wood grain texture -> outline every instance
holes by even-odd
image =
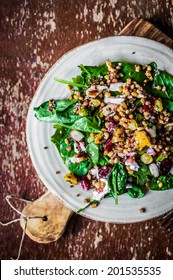
[[[173,9],[172,0],[151,0],[139,1],[124,0],[120,1],[114,0],[105,1],[99,0],[35,0],[8,1],[2,0],[0,4],[0,19],[1,23],[0,36],[0,50],[1,78],[0,94],[2,105],[1,145],[2,155],[2,184],[0,192],[0,203],[1,207],[0,220],[5,221],[18,216],[5,204],[5,195],[10,194],[35,200],[45,192],[45,188],[39,179],[32,165],[27,149],[25,131],[27,110],[38,85],[49,67],[60,57],[69,50],[84,43],[97,39],[118,34],[129,22],[137,17],[148,19],[173,39]],[[123,225],[95,222],[74,214],[70,220],[68,227],[61,239],[56,242],[45,245],[35,243],[26,236],[22,250],[21,259],[173,259],[173,236],[166,238],[159,228],[156,219],[141,223],[129,225]],[[0,228],[0,259],[8,259],[17,256],[22,230],[19,224],[14,224],[6,228]],[[24,205],[16,201],[16,206],[22,209]]]
[[[149,22],[143,19],[135,19],[129,23],[120,33],[122,35],[131,35],[148,38],[165,44],[171,48],[173,48],[173,40],[165,34],[162,32],[152,24]]]
[[[27,221],[24,219],[19,222],[24,230],[26,226],[26,233],[30,238],[36,242],[41,243],[48,244],[46,243],[54,242],[60,238],[64,232],[68,221],[70,218],[73,212],[63,204],[59,200],[59,199],[48,191],[38,199],[33,202],[26,205],[22,212],[28,219]]]

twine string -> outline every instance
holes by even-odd
[[[40,218],[44,221],[47,221],[47,216],[35,216],[33,217],[27,216],[20,211],[15,207],[13,205],[10,201],[10,199],[15,199],[26,202],[27,203],[33,203],[30,201],[25,199],[14,197],[16,196],[11,195],[7,195],[5,198],[5,199],[8,204],[14,211],[22,216],[21,218],[17,218],[7,222],[1,222],[0,220],[0,225],[5,226],[7,226],[13,223],[21,221],[25,221],[25,225],[23,231],[20,243],[17,257],[16,259],[10,258],[13,260],[18,260],[20,257],[23,243],[26,232],[27,227],[27,223],[29,219],[35,219]]]

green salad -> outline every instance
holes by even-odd
[[[69,81],[57,78],[55,78],[55,81],[66,84],[69,92],[69,99],[59,100],[52,100],[46,101],[38,107],[34,109],[36,118],[40,121],[54,123],[55,132],[51,139],[56,146],[62,159],[69,169],[69,173],[64,176],[64,179],[72,185],[80,184],[84,191],[92,190],[93,196],[90,201],[86,199],[87,206],[77,211],[79,212],[89,206],[96,207],[102,198],[113,198],[118,205],[118,196],[125,193],[133,198],[141,198],[146,194],[148,190],[157,191],[167,190],[173,188],[173,76],[164,71],[158,69],[155,61],[145,65],[134,64],[127,62],[112,62],[109,60],[102,65],[96,66],[88,66],[80,65],[81,74]]]

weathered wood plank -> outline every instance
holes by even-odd
[[[135,19],[129,23],[119,34],[124,35],[131,35],[136,36],[143,37],[157,41],[161,43],[163,43],[172,48],[173,48],[173,40],[166,35],[157,28],[154,25],[147,21],[143,19]]]

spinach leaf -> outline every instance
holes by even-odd
[[[68,159],[66,159],[66,164],[70,171],[74,174],[78,176],[83,176],[87,174],[89,170],[93,167],[93,163],[91,159],[88,159],[84,161],[82,161],[78,163],[73,163]]]
[[[140,64],[141,68],[141,69],[138,73],[135,69],[135,64],[134,64],[127,62],[114,62],[112,63],[116,65],[117,66],[121,66],[121,72],[123,75],[122,81],[126,82],[127,79],[130,78],[141,84],[146,78],[145,71]]]
[[[60,119],[64,121],[62,122],[70,122],[75,121],[73,120],[80,117],[78,115],[74,115],[74,105],[77,101],[74,99],[72,100],[55,100],[47,101],[43,103],[38,107],[34,108],[35,114],[35,116],[38,120],[46,122],[52,122],[54,123],[59,122]],[[52,105],[52,109],[51,107]]]
[[[74,141],[71,139],[70,139],[68,144],[65,143],[64,139],[61,139],[60,141],[60,145],[59,150],[60,148],[60,154],[62,158],[70,158],[74,156],[76,154],[74,150]],[[71,150],[68,150],[68,147],[71,147]],[[67,138],[66,136],[65,138]]]
[[[81,74],[83,78],[85,83],[88,84],[90,83],[90,78],[92,77],[97,78],[99,75],[104,76],[108,73],[108,69],[106,65],[107,64],[102,64],[104,65],[96,66],[88,66],[80,65],[79,67],[81,70],[82,74]]]
[[[135,107],[139,106],[140,104],[141,106],[141,102],[140,99],[136,100],[134,103]]]
[[[98,164],[102,166],[106,165],[110,163],[109,160],[109,159],[106,155],[100,154]]]
[[[79,75],[74,78],[72,78],[73,82],[76,84],[84,84],[84,80],[82,76],[80,75]]]
[[[87,117],[82,117],[78,115],[80,118],[73,123],[72,125],[68,125],[61,123],[61,125],[67,128],[74,129],[86,132],[100,133],[102,131],[98,128],[100,127],[97,127],[93,124],[92,119],[93,118]],[[55,126],[56,128],[56,125]]]
[[[140,187],[136,186],[132,186],[132,188],[128,188],[127,191],[128,195],[133,198],[142,198],[144,195],[144,193]]]
[[[61,83],[69,85],[74,87],[81,88],[85,88],[86,86],[87,85],[77,83],[75,82],[68,81],[63,79],[60,79],[56,77],[55,76],[54,80]]]
[[[56,113],[56,122],[62,124],[69,124],[73,123],[81,118],[81,116],[77,114],[74,113],[74,109],[75,105],[72,105],[67,108],[67,109],[60,113]]]
[[[51,140],[56,146],[60,154],[60,143],[61,139],[65,139],[64,135],[65,135],[67,131],[68,130],[61,127],[63,126],[57,126],[57,128],[54,134],[52,135]]]
[[[137,185],[142,186],[144,186],[147,181],[149,175],[151,175],[150,171],[147,165],[146,165],[141,162],[139,164],[140,168],[131,175],[136,178]]]
[[[51,141],[55,144],[61,156],[64,161],[68,158],[73,157],[75,153],[74,148],[74,142],[73,140],[69,138],[70,132],[72,130],[68,130],[61,127],[63,126],[57,126],[57,128],[55,134],[51,137]],[[69,139],[69,143],[67,145],[65,141],[63,141],[67,138]],[[71,149],[69,151],[68,148],[70,145]]]
[[[79,209],[76,213],[77,214],[78,214],[83,211],[87,208],[93,204],[97,204],[98,206],[99,202],[98,200],[92,200],[92,201],[88,203],[85,207]]]
[[[120,92],[118,91],[110,91],[111,96],[115,96],[120,95]]]
[[[160,162],[167,158],[168,158],[168,154],[162,153],[156,158],[156,162]]]
[[[110,191],[112,195],[115,199],[116,204],[118,204],[118,195],[123,194],[125,191],[125,184],[127,180],[127,172],[124,166],[120,163],[116,163],[113,168],[111,172],[108,177],[108,183],[110,190]]]
[[[148,64],[155,70],[157,70],[157,66],[156,62],[152,61],[152,62]]]
[[[108,198],[113,197],[112,194],[113,193],[107,193],[104,197],[104,198]]]
[[[158,178],[152,178],[149,184],[150,189],[153,190],[160,191],[169,189],[173,188],[173,176],[170,172],[169,174],[165,176],[161,176]],[[162,183],[162,187],[159,187],[159,183]]]
[[[89,144],[88,145],[86,149],[87,153],[90,155],[94,165],[97,165],[98,164],[99,156],[99,149],[98,145],[93,142],[92,142]]]
[[[143,119],[143,116],[141,114],[137,113],[135,117],[135,119],[137,123],[141,123]]]
[[[165,72],[166,71],[157,70],[154,76],[154,78],[152,86],[152,92],[155,96],[160,97],[164,99],[167,99],[173,101],[173,76]],[[164,87],[165,87],[166,90],[156,90],[157,86]]]
[[[170,112],[173,112],[173,101],[169,101],[169,100],[164,99],[162,100],[163,104],[163,107]]]
[[[72,77],[73,82],[76,86],[75,87],[79,90],[77,91],[79,91],[83,94],[85,92],[85,88],[83,87],[81,87],[82,84],[83,85],[85,85],[84,80],[84,79],[81,75],[79,75],[77,76],[73,78]],[[80,86],[79,86],[76,85],[81,85]]]

